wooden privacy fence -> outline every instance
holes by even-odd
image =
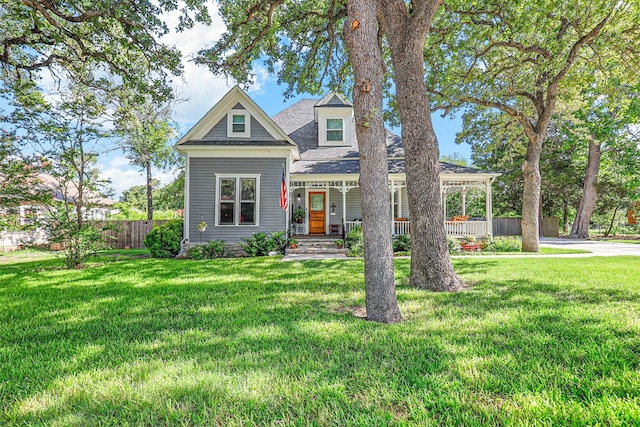
[[[493,218],[493,232],[494,236],[522,235],[521,218]],[[549,217],[547,218],[543,218],[542,225],[542,235],[548,237],[559,237],[559,220],[555,217]]]
[[[134,248],[144,248],[144,238],[153,228],[167,222],[167,220],[113,220],[109,221],[98,221],[94,223],[98,228],[106,228],[103,232],[107,245],[116,249],[124,249],[125,247]]]

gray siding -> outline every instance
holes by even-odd
[[[361,210],[361,192],[359,187],[352,189],[346,193],[347,211],[347,216],[346,221],[352,221],[355,219],[361,219],[362,215]]]
[[[285,227],[285,213],[279,206],[279,201],[282,173],[282,164],[286,162],[286,157],[280,158],[190,158],[189,173],[190,185],[189,192],[189,229],[190,243],[206,242],[210,240],[223,240],[229,242],[235,242],[256,232],[282,231]],[[216,179],[215,174],[260,174],[260,185],[259,226],[215,226],[215,205]],[[207,230],[201,234],[197,229],[197,224],[202,220],[208,224]]]
[[[406,187],[400,189],[399,192],[401,192],[401,216],[407,218],[411,217],[410,216],[409,214],[408,199],[406,188]],[[396,191],[396,198],[398,193]]]
[[[330,189],[328,195],[328,206],[327,204],[329,215],[329,224],[342,224],[343,218],[343,208],[342,193],[336,189]],[[336,205],[335,209],[333,213],[331,207],[332,204]]]
[[[227,141],[238,140],[246,140],[250,138],[229,138],[227,135],[227,117],[226,115],[204,136],[203,140]],[[254,141],[275,141],[275,138],[251,115],[251,139]]]

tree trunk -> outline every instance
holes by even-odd
[[[575,220],[573,224],[569,238],[589,238],[589,226],[591,217],[595,207],[597,195],[597,185],[600,166],[601,154],[601,144],[591,137],[589,143],[588,158],[587,165],[583,187],[583,192]]]
[[[533,141],[530,137],[522,168],[524,176],[524,184],[522,198],[522,252],[539,252],[539,231],[540,227],[539,214],[541,183],[541,176],[539,170],[539,163],[541,150],[542,146],[543,136],[535,135]]]
[[[565,195],[565,197],[563,201],[563,232],[565,235],[568,231],[568,206],[567,195]]]
[[[153,189],[152,184],[151,162],[147,161],[145,166],[146,172],[146,184],[147,206],[147,220],[153,220],[153,200],[152,193]]]
[[[606,231],[605,230],[604,237],[609,237],[613,228],[617,214],[618,211],[620,207],[619,205],[615,207],[612,218],[609,225],[608,229]]]
[[[410,285],[434,291],[457,291],[463,288],[464,284],[454,271],[448,249],[440,189],[439,170],[439,151],[437,139],[431,121],[430,110],[426,88],[424,82],[423,47],[432,17],[440,2],[432,1],[422,11],[423,21],[416,25],[403,2],[392,2],[380,12],[381,18],[385,24],[385,32],[388,39],[395,76],[396,95],[402,128],[402,138],[405,155],[405,168],[411,226],[411,244],[412,252]]]
[[[347,5],[348,17],[344,27],[344,37],[354,74],[354,82],[353,97],[356,131],[360,155],[360,188],[361,186],[364,243],[366,311],[368,320],[389,323],[402,321],[402,317],[397,302],[395,290],[393,257],[391,235],[391,215],[389,205],[390,196],[389,192],[386,137],[382,115],[383,106],[382,97],[382,88],[384,72],[381,49],[378,38],[379,29],[376,14],[377,1],[359,0],[349,0]]]

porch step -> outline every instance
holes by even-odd
[[[293,249],[288,247],[286,251],[289,254],[347,254],[348,252],[347,248],[338,249],[335,243],[336,238],[325,238],[308,238],[296,239],[298,242],[297,248]]]
[[[286,251],[287,254],[344,254],[348,254],[348,250],[344,248],[342,249],[337,249],[334,243],[332,248],[326,247],[300,246],[294,249],[292,248],[287,248]]]

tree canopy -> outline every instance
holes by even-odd
[[[539,162],[544,140],[547,136],[550,122],[559,102],[570,103],[580,89],[589,85],[593,70],[615,70],[621,76],[631,77],[638,66],[638,40],[640,9],[635,1],[599,0],[587,3],[575,0],[560,3],[550,0],[531,2],[505,2],[494,0],[482,0],[471,3],[455,0],[447,3],[437,16],[430,36],[425,47],[425,61],[427,65],[427,85],[434,97],[434,104],[446,111],[471,103],[487,108],[497,109],[512,117],[520,124],[527,141],[527,149],[523,164],[524,182],[522,216],[523,220],[523,250],[538,251],[538,215],[540,184]]]
[[[49,69],[57,78],[104,89],[123,84],[142,92],[167,97],[172,96],[167,76],[180,74],[182,69],[181,55],[176,47],[163,44],[159,39],[170,31],[161,18],[164,12],[176,12],[181,14],[180,29],[188,28],[197,22],[211,23],[205,2],[189,1],[180,5],[176,0],[161,0],[157,2],[142,0],[84,0],[74,1],[22,0],[0,0],[0,55],[1,77],[5,84],[11,85],[17,81],[37,79],[43,69]]]

